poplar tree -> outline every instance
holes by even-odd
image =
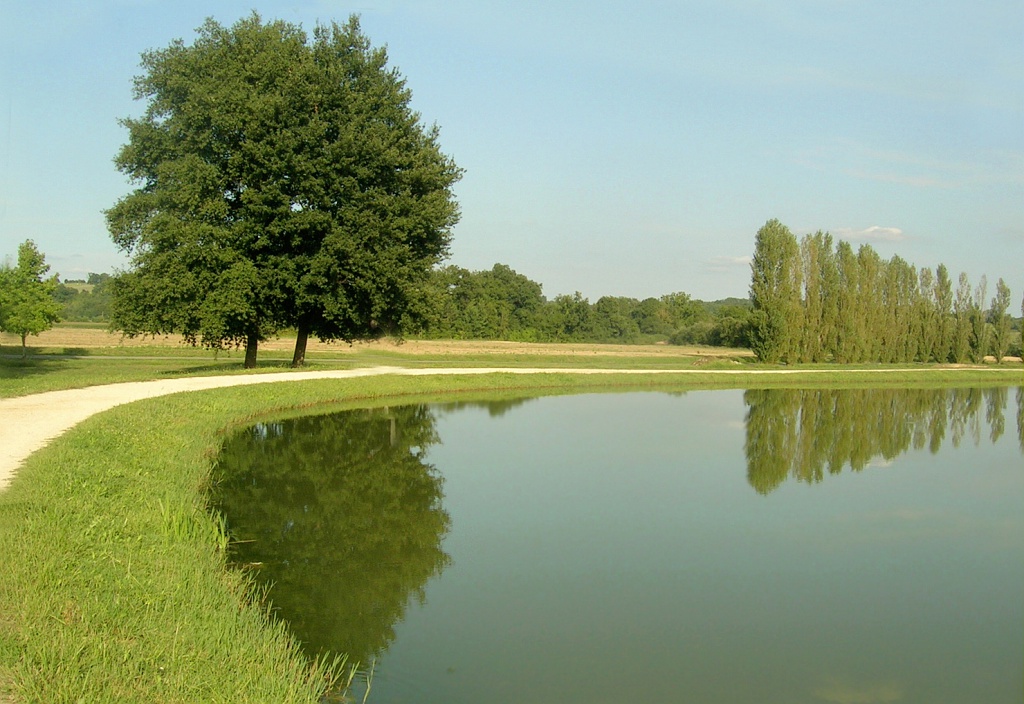
[[[894,278],[896,282],[896,297],[893,318],[895,324],[892,332],[895,350],[894,361],[910,362],[916,359],[920,342],[919,329],[914,319],[918,289],[918,275],[915,267],[899,256],[894,256],[890,264],[894,269]]]
[[[943,263],[936,268],[933,297],[936,319],[936,341],[934,351],[935,362],[944,363],[949,362],[953,343],[953,328],[952,312],[953,298],[952,285],[948,270]]]
[[[1002,363],[1002,359],[1008,352],[1010,341],[1011,319],[1008,312],[1011,300],[1011,293],[1009,288],[1001,277],[996,283],[996,296],[991,300],[990,315],[993,327],[992,347],[997,363]]]
[[[861,302],[861,316],[858,322],[858,346],[857,361],[882,361],[886,319],[885,312],[884,283],[884,264],[880,257],[870,246],[865,244],[858,249],[858,264],[859,274],[857,295]]]
[[[952,337],[952,359],[957,363],[964,363],[969,359],[971,352],[971,309],[972,301],[971,287],[966,272],[962,272],[959,276],[954,302],[954,331]]]
[[[934,359],[939,362],[937,352],[937,342],[939,334],[938,318],[934,296],[935,292],[935,281],[933,273],[930,268],[922,267],[919,271],[919,284],[914,319],[915,334],[919,335],[919,344],[916,357],[918,361],[928,362]]]
[[[858,297],[859,281],[859,263],[851,245],[845,241],[840,241],[837,246],[836,261],[838,279],[837,322],[835,360],[844,364],[862,361],[859,356],[860,346],[860,325],[862,318],[862,299]]]
[[[794,235],[777,218],[767,222],[757,233],[752,264],[752,278],[750,296],[754,309],[751,318],[751,347],[756,356],[763,362],[796,361],[799,348],[802,322],[800,292],[801,281],[798,243]]]
[[[970,326],[970,351],[972,362],[981,363],[989,352],[990,344],[990,333],[984,310],[985,299],[987,292],[987,277],[982,275],[970,304],[968,317]]]
[[[825,242],[823,233],[819,231],[814,235],[807,235],[801,241],[800,250],[801,254],[803,289],[803,308],[801,344],[799,362],[821,362],[825,356],[826,334],[825,307],[824,302],[825,296],[823,276],[823,260],[826,256],[824,250]]]
[[[822,308],[822,328],[821,337],[823,345],[824,357],[835,357],[838,343],[839,309],[840,285],[839,272],[832,237],[828,232],[823,235],[821,250],[822,254],[820,270],[821,274]]]

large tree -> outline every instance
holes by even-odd
[[[410,105],[411,95],[398,71],[388,68],[386,50],[372,47],[353,16],[345,25],[317,26],[311,42],[299,27],[279,21],[264,24],[256,13],[228,28],[208,19],[191,46],[180,41],[143,55],[144,75],[136,79],[135,96],[148,102],[142,118],[124,120],[130,137],[115,161],[139,186],[106,214],[114,241],[133,255],[133,266],[115,285],[114,321],[128,334],[180,332],[190,341],[212,347],[246,344],[246,366],[254,366],[258,342],[285,326],[298,331],[294,364],[303,363],[308,335],[350,341],[399,331],[400,321],[419,310],[415,303],[429,269],[446,255],[452,227],[459,217],[452,189],[461,172],[439,149],[437,127],[424,127]]]
[[[59,319],[60,305],[53,296],[58,284],[56,276],[46,277],[50,268],[32,240],[27,240],[18,247],[18,262],[16,267],[0,266],[0,330],[20,336],[23,358],[27,355],[26,339],[28,335],[36,335],[52,327]]]

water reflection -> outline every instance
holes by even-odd
[[[983,389],[763,389],[746,391],[743,398],[747,406],[745,446],[748,482],[762,495],[776,490],[789,477],[808,483],[821,482],[826,473],[837,474],[846,466],[857,472],[874,463],[887,462],[910,449],[928,448],[934,455],[948,437],[956,448],[967,438],[977,446],[984,436],[994,444],[1005,432],[1008,387]],[[1017,389],[1017,423],[1021,446],[1024,450],[1024,386]]]
[[[440,546],[451,520],[442,507],[442,481],[435,467],[423,461],[428,447],[438,442],[434,415],[423,405],[301,418],[257,425],[227,442],[219,459],[225,479],[214,492],[215,508],[227,515],[232,536],[236,541],[233,557],[238,564],[252,564],[260,570],[259,582],[272,584],[270,595],[273,606],[312,655],[326,652],[347,653],[352,660],[365,663],[388,647],[412,597],[422,600],[425,585],[451,562]]]
[[[1007,701],[1007,684],[1019,686],[1024,562],[1020,538],[1024,471],[1013,438],[1014,417],[1024,447],[1024,389],[708,391],[683,396],[643,393],[543,398],[511,413],[523,399],[365,410],[258,425],[228,442],[221,457],[220,509],[229,517],[239,563],[255,562],[275,608],[311,654],[345,652],[364,663],[379,655],[370,702],[510,703],[532,698],[575,704],[621,695],[621,673],[629,672],[631,701],[677,701],[681,691],[694,701],[766,702]],[[789,477],[815,483],[831,473],[883,463],[912,448],[930,449],[899,460],[899,470],[875,473],[811,493],[780,491],[762,499]]]
[[[1024,386],[1019,386],[1016,391],[1017,405],[1017,428],[1020,448],[1024,453]]]

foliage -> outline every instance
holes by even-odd
[[[13,268],[6,266],[0,267],[0,330],[16,334],[21,337],[22,357],[27,355],[26,341],[27,335],[36,335],[50,328],[60,320],[60,307],[54,296],[58,283],[57,276],[45,277],[50,268],[45,262],[45,257],[37,248],[32,240],[27,240],[19,245],[17,266]]]
[[[516,272],[506,265],[498,263],[489,271],[472,272],[456,266],[444,267],[432,272],[427,284],[429,307],[420,318],[426,336],[437,339],[498,339],[522,341],[536,341],[539,337],[540,314],[545,301],[539,284]]]
[[[985,311],[986,281],[984,276],[973,291],[966,274],[961,274],[955,296],[947,268],[940,264],[935,271],[916,268],[897,255],[885,262],[869,245],[862,245],[856,253],[846,241],[835,244],[827,233],[808,234],[800,243],[778,220],[771,220],[757,233],[752,271],[751,300],[754,306],[749,325],[750,346],[759,359],[766,362],[811,363],[834,361],[839,363],[982,362],[993,350],[1000,359],[1011,346],[1010,290],[1001,279],[989,311]]]
[[[770,220],[757,233],[752,264],[751,300],[753,304],[750,337],[751,348],[760,360],[767,362],[796,362],[799,346],[799,334],[802,329],[801,298],[801,269],[799,259],[799,248],[795,236],[779,220]]]
[[[990,323],[993,328],[992,348],[997,362],[1001,363],[1003,358],[1008,352],[1010,345],[1011,317],[1008,312],[1011,299],[1011,293],[1009,288],[1001,277],[997,282],[995,296],[992,300],[989,312]]]
[[[61,319],[65,321],[78,322],[110,322],[112,301],[111,284],[111,275],[90,273],[84,286],[71,286],[74,282],[65,281],[56,287],[55,297],[61,306]]]
[[[746,323],[750,301],[736,299],[707,303],[693,300],[688,294],[679,292],[639,300],[631,297],[603,296],[593,303],[577,292],[572,295],[560,294],[550,301],[543,296],[541,285],[499,262],[490,271],[471,271],[454,266],[435,269],[428,280],[419,334],[429,339],[482,340],[503,340],[527,342],[582,342],[627,344],[668,340],[682,345],[697,335],[702,345],[746,347]]]
[[[386,51],[372,48],[354,16],[345,25],[317,26],[311,43],[299,27],[279,21],[264,24],[256,13],[228,29],[208,19],[190,47],[180,41],[142,56],[146,74],[136,79],[136,97],[148,101],[143,118],[123,120],[130,134],[115,163],[140,186],[106,213],[114,242],[134,256],[132,269],[114,281],[114,322],[129,335],[179,332],[192,342],[215,348],[233,344],[247,345],[247,363],[254,364],[258,342],[286,325],[298,328],[295,362],[302,363],[309,333],[326,340],[372,338],[397,330],[404,315],[415,314],[425,274],[445,253],[458,212],[451,189],[461,172],[438,148],[438,127],[424,128],[409,104],[411,96],[398,72],[388,68]]]

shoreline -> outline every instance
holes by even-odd
[[[514,374],[670,375],[731,376],[743,375],[812,377],[840,372],[854,375],[929,374],[950,368],[906,369],[743,369],[729,370],[687,369],[505,368],[501,367],[437,368],[370,367],[346,370],[296,371],[243,375],[229,375],[118,383],[55,391],[0,399],[0,492],[10,484],[18,469],[31,454],[91,416],[126,403],[172,394],[245,385],[324,379],[350,379],[372,376],[391,375],[400,376]],[[988,373],[1010,371],[1006,368],[963,368]],[[1024,382],[1024,370],[1019,381]]]

